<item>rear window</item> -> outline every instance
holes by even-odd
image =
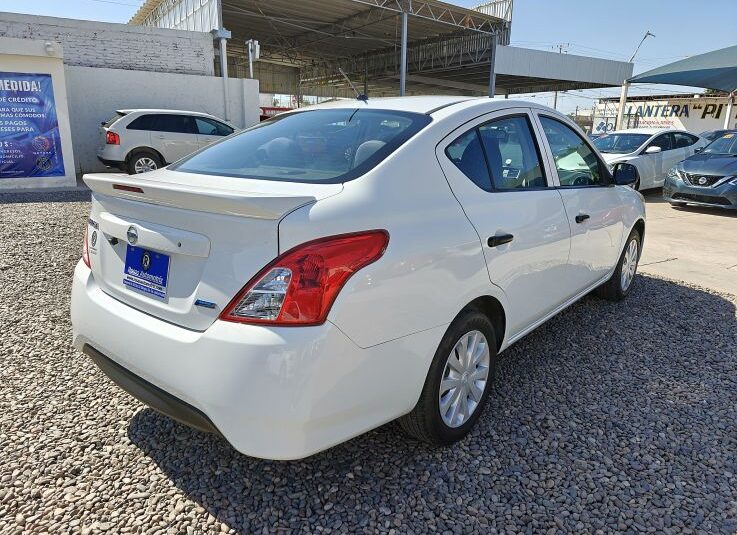
[[[108,128],[110,127],[116,122],[120,119],[126,115],[117,111],[116,114],[112,117],[106,121],[102,122],[103,127]]]
[[[306,111],[278,116],[206,148],[169,168],[185,172],[247,178],[304,182],[338,183],[353,179],[372,169],[432,120],[427,115],[397,111],[341,108]]]

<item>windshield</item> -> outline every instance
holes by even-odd
[[[648,134],[624,133],[620,134],[615,133],[604,135],[593,140],[592,142],[597,149],[603,153],[613,153],[628,154],[633,152],[637,149],[652,136]]]
[[[343,182],[364,174],[375,166],[431,121],[427,115],[397,111],[341,108],[312,110],[278,116],[204,149],[169,168],[185,172],[269,180],[334,183]]]
[[[737,134],[731,133],[723,136],[715,140],[704,148],[703,153],[737,155]]]

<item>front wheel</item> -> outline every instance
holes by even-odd
[[[458,441],[468,434],[482,413],[493,382],[497,353],[496,339],[492,324],[488,317],[475,309],[467,309],[453,321],[443,337],[434,357],[419,400],[413,411],[399,419],[400,426],[410,435],[429,444],[444,445]]]
[[[596,289],[596,294],[601,297],[613,301],[618,301],[624,299],[631,290],[637,269],[641,251],[641,236],[637,230],[633,230],[628,238],[616,268],[609,280]]]

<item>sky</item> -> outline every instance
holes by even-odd
[[[737,26],[735,22],[735,0],[713,0],[696,2],[692,0],[532,0],[514,0],[512,31],[512,45],[543,50],[557,50],[558,45],[563,45],[567,53],[627,61],[647,30],[657,37],[647,39],[635,59],[634,74],[693,55],[737,44]],[[127,22],[144,0],[0,0],[0,11],[6,11],[114,22]],[[594,99],[603,96],[618,96],[619,89],[597,89],[559,93],[559,109],[567,113],[578,107],[591,108]],[[679,92],[700,92],[700,89],[641,84],[633,86],[629,95],[665,93],[671,90]],[[523,96],[550,106],[553,102],[553,94],[540,94]],[[452,3],[468,7],[477,5],[484,0],[453,0]]]

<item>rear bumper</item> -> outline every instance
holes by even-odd
[[[124,168],[125,162],[123,161],[111,160],[98,155],[97,157],[99,161],[108,167],[120,168]]]
[[[216,430],[239,451],[250,456],[273,459],[295,459],[305,457],[351,438],[410,411],[417,402],[433,355],[446,326],[441,326],[369,348],[361,349],[329,321],[320,326],[271,328],[216,321],[204,332],[192,331],[158,319],[135,309],[104,293],[96,283],[90,270],[81,261],[75,270],[72,292],[73,343],[76,348],[93,354],[96,362],[114,381],[146,404],[187,424],[210,431]]]
[[[724,208],[731,209],[737,209],[737,185],[731,184],[727,182],[715,187],[699,187],[688,184],[679,178],[675,179],[669,177],[666,181],[663,187],[663,197],[666,201],[674,203],[686,203],[698,205]]]
[[[191,427],[210,433],[219,433],[215,426],[206,415],[197,409],[131,372],[107,357],[88,344],[84,344],[83,350],[104,373],[114,382],[124,390],[143,403],[163,414]]]

